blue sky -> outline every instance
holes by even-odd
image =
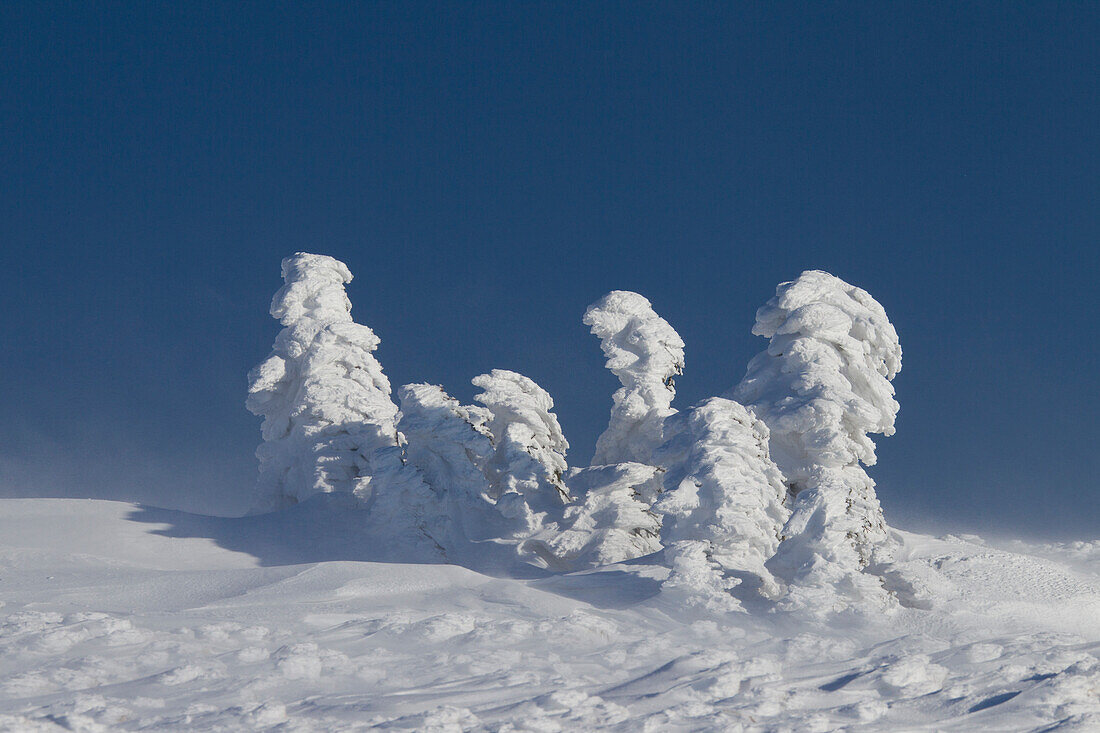
[[[896,437],[879,440],[880,464],[872,470],[889,519],[902,526],[1093,538],[1100,523],[1098,396],[1100,194],[1100,11],[1093,3],[993,4],[368,3],[84,4],[9,3],[0,8],[0,326],[5,347],[0,354],[0,493],[136,499],[209,511],[239,511],[254,479],[258,421],[243,409],[246,371],[266,356],[278,326],[265,314],[285,255],[300,250],[332,254],[350,264],[354,314],[383,338],[378,355],[394,384],[430,380],[469,401],[471,377],[495,367],[521,370],[551,391],[578,465],[589,460],[616,385],[580,319],[586,306],[611,288],[639,290],[686,339],[688,363],[677,402],[681,407],[730,388],[764,342],[750,334],[753,314],[780,283],[809,268],[826,269],[872,292],[895,322],[906,356],[896,386],[902,407]]]

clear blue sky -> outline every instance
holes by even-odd
[[[686,339],[688,363],[677,402],[682,407],[731,387],[764,341],[750,335],[753,313],[779,282],[820,267],[868,290],[885,306],[902,339],[905,367],[895,383],[902,407],[896,437],[881,440],[876,479],[889,518],[899,525],[1079,537],[1100,535],[1099,389],[1100,231],[1100,6],[1094,3],[837,4],[467,3],[143,4],[5,3],[0,9],[0,322],[0,492],[7,495],[88,495],[228,511],[239,509],[254,479],[259,424],[243,407],[246,371],[266,356],[278,326],[266,313],[283,257],[297,249],[330,254],[350,264],[355,315],[383,338],[378,355],[394,384],[431,380],[469,401],[471,377],[496,366],[524,372],[552,392],[577,464],[589,460],[616,384],[580,319],[586,306],[611,288],[643,292]]]

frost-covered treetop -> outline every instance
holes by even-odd
[[[491,416],[487,425],[496,446],[496,455],[489,470],[504,490],[517,490],[526,495],[536,512],[550,507],[557,508],[568,495],[562,479],[567,467],[565,455],[569,447],[556,416],[552,411],[554,403],[549,393],[531,379],[513,371],[494,369],[490,373],[476,376],[471,383],[484,390],[474,398],[486,407]],[[547,495],[552,486],[555,496]]]
[[[769,456],[769,430],[750,410],[732,400],[714,397],[668,419],[665,426],[666,442],[655,455],[666,470],[663,477],[665,490],[654,506],[663,516],[661,539],[673,570],[669,583],[690,596],[716,596],[751,574],[764,596],[776,597],[780,588],[764,565],[779,545],[781,531],[790,514],[784,503],[786,492],[782,475]],[[687,549],[687,545],[701,545],[703,554]],[[711,570],[695,561],[703,558]]]
[[[757,311],[753,334],[769,338],[779,335],[803,334],[834,343],[837,347],[855,355],[862,354],[868,365],[889,381],[901,370],[902,353],[897,333],[882,307],[868,292],[824,271],[810,270],[802,273],[796,280],[778,285],[775,296]]]
[[[630,291],[612,291],[587,309],[583,321],[602,342],[601,347],[607,359],[606,365],[624,386],[615,393],[610,424],[598,441],[594,463],[607,464],[625,461],[651,462],[651,451],[662,443],[661,426],[664,418],[673,413],[671,403],[675,395],[674,377],[682,373],[684,366],[684,342],[670,324],[658,315],[644,296]]]
[[[684,371],[684,343],[672,326],[655,312],[649,300],[636,292],[615,290],[587,309],[583,321],[602,342],[602,348],[607,358],[606,365],[627,388],[651,388],[670,404],[675,394],[673,378]]]
[[[286,284],[273,296],[270,314],[287,326],[307,317],[326,322],[352,321],[350,313],[352,305],[343,287],[354,279],[345,263],[328,256],[300,252],[283,260],[281,264],[282,276]]]
[[[793,496],[792,514],[783,531],[784,538],[768,566],[792,585],[792,596],[808,607],[829,603],[835,591],[851,599],[882,598],[881,584],[862,573],[863,568],[889,555],[889,533],[871,480],[860,464],[871,465],[877,460],[871,434],[893,435],[898,406],[890,381],[901,368],[901,350],[896,332],[881,306],[867,292],[823,271],[806,271],[794,281],[779,285],[774,296],[758,311],[753,333],[770,338],[767,349],[752,359],[744,379],[733,392],[733,398],[751,407],[770,429],[769,450]]]
[[[771,339],[768,349],[751,361],[746,376],[731,395],[744,404],[759,406],[773,434],[798,434],[818,460],[832,454],[833,465],[875,464],[874,445],[866,433],[893,434],[898,407],[891,381],[901,368],[902,353],[898,337],[882,306],[865,291],[826,272],[806,271],[794,281],[778,285],[775,296],[757,311],[753,333]],[[843,409],[833,416],[832,409]]]
[[[474,398],[488,408],[492,416],[489,422],[489,429],[500,443],[508,426],[517,423],[525,425],[535,433],[540,446],[562,454],[567,452],[569,445],[562,432],[558,419],[552,411],[554,403],[550,394],[531,379],[519,373],[507,370],[493,369],[490,373],[477,376],[472,381],[473,385],[484,390]]]
[[[493,455],[492,441],[482,423],[487,417],[480,408],[463,406],[439,386],[421,383],[405,385],[398,389],[401,406],[400,430],[407,440],[406,455],[409,467],[415,467],[435,494],[429,511],[443,526],[428,527],[428,531],[449,557],[468,551],[467,542],[497,536],[504,532],[502,519],[493,506],[496,499],[483,472],[484,466]]]
[[[666,431],[670,440],[657,452],[666,468],[664,476],[665,491],[657,503],[658,510],[666,515],[662,530],[662,541],[702,540],[712,543],[715,556],[735,555],[729,559],[728,568],[758,570],[775,551],[781,529],[790,514],[783,503],[786,491],[779,470],[770,459],[768,451],[769,432],[767,426],[745,407],[729,399],[715,397],[706,400],[669,420]]]
[[[258,451],[261,463],[255,510],[284,507],[318,492],[348,492],[366,498],[371,494],[370,479],[390,458],[384,455],[399,445],[395,423],[397,408],[390,398],[391,386],[373,353],[380,341],[369,327],[352,322],[350,302],[343,287],[353,278],[345,264],[329,256],[299,253],[281,261],[284,284],[272,299],[270,313],[285,326],[275,339],[271,355],[249,373],[248,410],[264,418],[261,430],[264,441]]]

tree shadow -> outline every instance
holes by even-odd
[[[562,575],[555,575],[534,581],[532,587],[583,602],[600,609],[622,609],[630,607],[656,596],[660,590],[660,580],[631,571],[624,562],[603,568]]]
[[[207,538],[226,550],[252,555],[264,567],[338,561],[460,565],[489,576],[522,579],[536,579],[551,576],[551,572],[520,562],[501,545],[475,545],[469,557],[456,561],[422,551],[412,554],[389,538],[373,537],[367,526],[367,513],[359,508],[352,497],[335,494],[319,494],[291,508],[272,513],[229,518],[209,516],[140,505],[126,517],[132,521],[165,526],[152,529],[151,533],[172,538]]]

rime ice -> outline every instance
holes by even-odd
[[[474,399],[484,405],[489,415],[487,426],[495,446],[494,454],[486,468],[492,478],[498,499],[526,505],[524,512],[538,513],[553,519],[559,518],[564,504],[570,498],[562,478],[567,470],[566,453],[569,446],[562,432],[556,416],[552,411],[553,401],[549,394],[531,379],[512,371],[495,369],[489,373],[473,378],[472,383],[483,390]]]
[[[640,295],[613,292],[586,314],[622,384],[594,466],[571,468],[551,395],[528,377],[501,369],[474,378],[479,405],[462,405],[437,384],[409,384],[399,388],[400,413],[373,353],[378,338],[351,320],[346,266],[328,257],[299,254],[287,260],[271,312],[284,323],[272,355],[251,373],[248,408],[263,417],[259,509],[282,509],[239,518],[205,517],[115,502],[42,499],[5,501],[0,517],[0,730],[292,729],[297,730],[946,730],[1100,730],[1100,541],[1043,547],[1016,542],[1007,551],[973,537],[936,539],[887,528],[864,466],[875,462],[870,434],[891,434],[897,407],[890,382],[900,367],[901,348],[883,310],[867,293],[823,272],[806,272],[758,311],[755,332],[771,340],[731,399],[713,396],[678,414],[671,407],[671,378],[683,368],[683,343]]]
[[[390,397],[390,385],[373,353],[380,341],[369,327],[352,322],[351,305],[343,287],[353,279],[346,265],[328,256],[300,253],[281,262],[284,285],[275,295],[269,312],[285,326],[275,339],[272,354],[249,373],[248,410],[263,418],[262,433],[264,441],[257,452],[261,470],[253,508],[258,511],[272,510],[299,502],[316,493],[342,492],[368,497],[375,454],[398,444],[395,422],[397,409]]]
[[[607,368],[615,374],[623,386],[614,394],[609,426],[598,440],[593,464],[598,465],[632,461],[651,465],[653,450],[663,442],[662,429],[664,419],[675,412],[670,406],[676,392],[672,381],[684,370],[684,343],[671,325],[657,315],[646,298],[631,291],[613,291],[587,309],[583,321],[601,341],[601,347],[607,359]]]
[[[765,599],[786,608],[838,610],[866,601],[877,607],[897,606],[886,577],[890,555],[886,523],[865,467],[876,461],[870,433],[892,434],[898,406],[890,383],[902,364],[897,335],[881,307],[869,294],[827,273],[812,270],[778,287],[774,298],[758,311],[753,332],[770,340],[768,348],[750,362],[746,376],[728,398],[710,398],[679,415],[672,407],[673,379],[684,370],[684,342],[642,295],[615,290],[588,308],[582,320],[601,341],[608,368],[619,378],[608,427],[598,440],[593,466],[568,468],[567,447],[550,394],[528,377],[500,368],[474,378],[479,406],[462,406],[439,386],[413,383],[400,389],[401,412],[390,398],[390,385],[373,353],[379,341],[368,327],[354,323],[344,286],[352,279],[348,267],[330,257],[299,253],[283,262],[284,287],[274,297],[271,312],[284,325],[270,357],[251,372],[248,408],[263,418],[257,511],[283,508],[320,493],[346,493],[362,507],[364,532],[386,539],[395,559],[400,552],[481,567],[527,562],[560,571],[624,561],[665,550],[668,593],[712,609]]]
[[[884,554],[888,530],[871,479],[861,465],[873,465],[876,458],[870,433],[892,435],[898,407],[891,381],[901,368],[901,350],[896,332],[882,308],[867,292],[823,271],[807,271],[794,281],[779,285],[773,298],[757,311],[753,333],[771,339],[767,349],[752,360],[744,378],[731,395],[753,409],[770,428],[770,455],[781,470],[793,496],[792,515],[783,532],[784,540],[770,566],[790,583],[806,605],[822,605],[822,595],[842,587],[852,599],[883,595],[879,582],[859,572]]]
[[[687,562],[702,560],[716,567],[710,573],[699,572],[697,577],[720,579],[724,588],[730,579],[737,578],[735,585],[750,574],[766,596],[777,597],[780,590],[764,563],[774,554],[790,511],[784,506],[786,491],[780,472],[769,457],[767,426],[741,404],[725,398],[712,398],[666,420],[667,442],[657,452],[658,460],[665,466],[664,491],[655,507],[664,516],[661,538],[666,547],[693,542],[697,549],[678,552],[674,575],[683,574]]]

